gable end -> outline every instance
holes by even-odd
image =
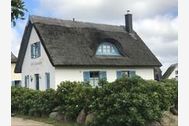
[[[42,38],[39,33],[39,32],[35,26],[36,25],[32,24],[32,23],[29,19],[28,23],[25,28],[23,36],[21,43],[20,49],[19,52],[17,61],[16,66],[14,72],[17,73],[21,73],[22,71],[22,67],[24,60],[25,55],[27,50],[27,48],[29,41],[32,29],[33,28],[34,28],[39,38],[41,43],[42,43],[42,47],[43,46],[48,57],[52,65],[54,66],[54,65],[50,56],[46,48]]]

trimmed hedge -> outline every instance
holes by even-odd
[[[59,106],[59,111],[65,115],[67,119],[75,121],[79,113],[83,108],[86,113],[94,113],[95,117],[92,122],[87,125],[94,126],[113,126],[117,125],[126,126],[143,126],[147,123],[153,121],[158,121],[162,117],[162,113],[170,108],[173,104],[176,108],[178,105],[177,101],[178,95],[178,91],[177,86],[178,82],[174,80],[163,80],[159,82],[155,81],[146,81],[139,77],[134,77],[132,78],[122,78],[115,81],[116,82],[109,83],[105,81],[100,81],[99,87],[92,88],[91,86],[85,83],[79,82],[68,82],[70,81],[63,82],[58,86],[57,90],[50,89],[45,91],[39,91],[18,87],[12,87],[11,94],[12,97],[11,102],[11,112],[16,113],[34,116],[48,116],[49,113],[53,111],[53,109]]]
[[[96,99],[92,102],[92,106],[93,112],[95,112],[97,116],[94,120],[90,125],[93,126],[99,126],[97,125],[106,126],[113,126],[117,125],[124,126],[144,126],[149,122],[154,121],[158,121],[162,116],[162,112],[168,110],[170,106],[171,106],[176,102],[174,102],[177,98],[177,92],[178,94],[177,86],[177,82],[174,80],[165,80],[160,82],[154,81],[146,81],[139,77],[134,77],[132,78],[124,78],[117,80],[116,81],[112,83],[108,83],[101,88],[99,89],[102,95],[101,95]]]
[[[25,115],[38,116],[48,115],[52,110],[53,109],[58,105],[57,99],[55,97],[56,93],[55,90],[51,89],[45,90],[47,91],[42,91],[34,90],[26,88],[18,87],[12,87],[11,90],[11,111],[12,113],[16,113]]]

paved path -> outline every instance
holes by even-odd
[[[19,118],[15,117],[11,117],[11,126],[54,126],[52,125],[40,122],[34,121],[32,120]]]

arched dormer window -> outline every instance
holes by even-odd
[[[104,42],[100,44],[97,49],[96,54],[97,55],[103,55],[116,56],[120,56],[120,54],[118,50],[115,46],[116,45],[111,44],[113,43],[106,42]]]

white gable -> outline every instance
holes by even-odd
[[[168,78],[169,79],[178,79],[178,64]]]
[[[31,44],[37,42],[41,42],[37,34],[35,29],[33,27],[32,29],[29,40],[27,48],[24,59],[22,67],[22,86],[25,86],[25,81],[24,79],[26,75],[29,75],[29,87],[35,89],[35,79],[34,74],[39,74],[40,80],[39,78],[40,89],[42,90],[46,89],[46,83],[44,77],[45,79],[45,73],[48,72],[50,73],[50,83],[52,88],[54,88],[54,84],[55,80],[54,77],[54,73],[55,69],[50,62],[48,57],[46,53],[42,44],[40,43],[41,55],[41,56],[35,59],[32,59],[31,56]]]

